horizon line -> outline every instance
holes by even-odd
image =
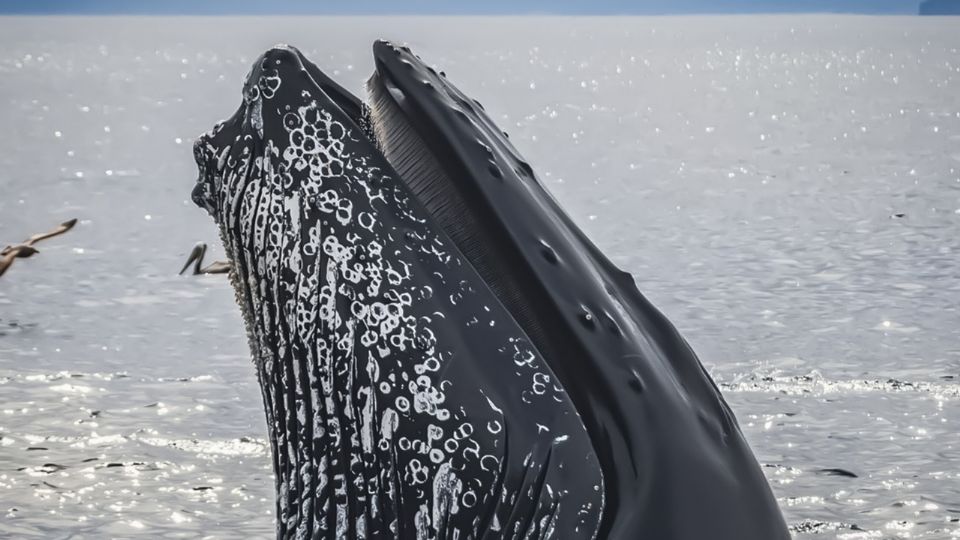
[[[666,16],[727,15],[731,16],[748,15],[855,15],[878,16],[907,16],[930,17],[914,11],[827,10],[779,10],[757,11],[650,11],[646,12],[630,11],[567,12],[545,11],[525,11],[521,12],[499,11],[456,12],[436,11],[387,11],[377,12],[355,11],[293,11],[269,12],[247,11],[198,12],[180,11],[35,11],[23,10],[5,11],[0,8],[0,16],[195,16],[199,17],[232,16],[248,17],[293,16],[342,16],[365,17],[388,16],[439,16],[462,17],[491,16],[513,16],[524,17],[528,16],[565,17],[588,16],[602,17],[619,16]]]

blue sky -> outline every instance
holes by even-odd
[[[560,14],[641,14],[664,13],[769,13],[802,12],[891,13],[916,13],[920,0],[676,0],[629,1],[625,0],[487,0],[483,1],[469,0],[348,0],[344,1],[316,0],[164,0],[0,0],[0,13],[40,13],[102,14],[111,13],[155,14],[289,14],[293,13],[344,14],[430,13],[445,14],[553,13]]]

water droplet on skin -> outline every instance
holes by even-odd
[[[596,324],[595,318],[591,312],[585,306],[581,305],[579,317],[581,324],[591,330],[595,328]]]

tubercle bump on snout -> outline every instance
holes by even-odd
[[[205,210],[212,216],[216,218],[213,183],[212,173],[208,164],[210,159],[211,150],[209,149],[207,137],[204,135],[197,139],[193,146],[194,157],[198,168],[198,176],[194,187],[191,193],[191,199],[196,205]]]

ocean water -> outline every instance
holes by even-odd
[[[191,140],[238,107],[240,82],[258,53],[278,41],[292,44],[358,94],[373,65],[369,47],[378,36],[405,42],[486,106],[578,224],[678,326],[724,391],[798,539],[960,539],[960,25],[957,19],[835,16],[593,18],[0,18],[0,244],[14,243],[76,216],[75,230],[37,245],[42,253],[17,262],[0,281],[0,538],[267,538],[273,534],[273,486],[260,397],[239,315],[225,276],[177,276],[190,247],[203,240],[222,258],[214,223],[188,200],[194,180]]]

